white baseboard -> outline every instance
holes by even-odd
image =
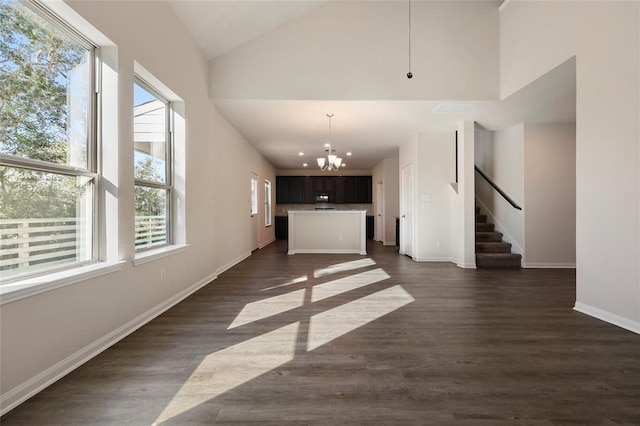
[[[387,246],[391,246],[396,245],[395,242],[396,241],[387,241],[383,242],[383,245]]]
[[[219,268],[216,272],[216,275],[219,275],[236,265],[244,260],[250,256],[251,256],[251,252],[250,252],[243,254],[237,258],[232,260],[228,262],[224,265]]]
[[[475,262],[463,263],[465,262],[457,262],[452,260],[452,262],[456,263],[456,266],[466,269],[477,269],[476,266]]]
[[[453,262],[453,260],[449,257],[417,257],[413,259],[418,262]]]
[[[576,269],[576,263],[523,263],[522,266],[524,268],[535,268],[556,269]]]
[[[121,326],[52,366],[18,386],[0,396],[0,415],[3,415],[23,402],[52,384],[113,345],[183,300],[218,277],[216,274],[211,274],[184,290]]]
[[[598,308],[578,302],[575,302],[574,310],[601,320],[633,332],[640,335],[640,322],[616,315]]]

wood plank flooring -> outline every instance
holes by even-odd
[[[286,255],[286,242],[279,241],[259,251],[180,304],[1,418],[1,425],[82,425],[291,424],[460,425],[640,424],[640,336],[571,310],[575,299],[575,272],[571,270],[462,270],[449,263],[417,263],[397,254],[396,248],[369,242],[369,256],[345,255]]]

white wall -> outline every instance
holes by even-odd
[[[450,200],[451,194],[450,184],[455,181],[455,132],[419,132],[417,148],[418,163],[416,177],[416,188],[417,196],[415,200],[416,218],[416,233],[418,242],[417,261],[451,261],[452,256],[451,235],[451,204]]]
[[[383,189],[384,197],[384,216],[385,220],[384,245],[395,245],[396,235],[396,218],[399,217],[399,197],[400,193],[399,172],[399,158],[386,158],[384,161],[384,185]]]
[[[571,57],[576,56],[576,182],[576,234],[577,294],[576,309],[630,329],[640,332],[640,192],[639,187],[640,129],[638,124],[640,113],[640,72],[638,64],[640,54],[638,32],[640,15],[638,2],[554,2],[518,1],[508,3],[500,14],[500,59],[501,97],[505,98]]]
[[[526,206],[525,215],[525,267],[575,267],[576,235],[576,218],[575,137],[575,124],[524,124],[524,182]]]
[[[396,227],[395,222],[397,217],[399,217],[399,195],[400,191],[399,176],[399,162],[398,158],[385,158],[372,169],[373,191],[374,197],[373,214],[375,215],[377,211],[376,205],[380,202],[382,205],[384,223],[383,224],[383,245],[395,245]],[[382,200],[377,199],[376,185],[381,182],[383,186],[383,191]]]
[[[458,124],[458,183],[451,186],[450,196],[451,208],[451,252],[452,260],[461,268],[475,268],[475,182],[474,169],[475,123],[466,121]]]
[[[524,184],[524,124],[518,124],[507,129],[499,131],[490,131],[482,129],[476,129],[475,151],[476,159],[475,164],[493,180],[499,187],[523,209],[525,205]],[[477,202],[483,213],[489,215],[489,222],[494,222],[496,231],[503,232],[503,241],[512,243],[512,252],[526,255],[525,244],[524,216],[526,211],[516,209],[508,202],[488,183],[476,173],[475,187]]]
[[[408,63],[408,3],[393,1],[360,2],[355,0],[330,2],[295,20],[212,61],[212,93],[214,98],[347,100],[360,99],[458,99],[498,99],[499,39],[497,1],[412,2],[412,64],[413,80],[407,79]]]
[[[209,189],[215,198],[216,252],[218,269],[223,270],[249,256],[251,252],[252,230],[250,220],[251,203],[250,194],[250,176],[253,171],[258,177],[258,213],[257,218],[260,230],[258,244],[260,248],[275,239],[274,226],[264,228],[264,179],[272,181],[272,191],[273,213],[275,217],[275,170],[242,136],[220,113],[217,109],[213,108],[212,119],[215,135],[214,144],[216,154],[224,154],[224,158],[220,156],[215,164],[214,187]]]
[[[116,247],[117,257],[125,262],[120,271],[3,304],[0,313],[0,358],[2,405],[6,409],[110,345],[198,287],[211,281],[225,264],[249,251],[249,170],[256,170],[260,176],[274,176],[274,171],[231,127],[212,107],[208,97],[208,66],[189,34],[166,4],[161,2],[92,2],[76,1],[68,4],[114,43],[112,66],[118,110],[108,112],[111,121],[104,123],[106,150],[117,153],[117,173],[110,177],[117,202],[110,203],[117,209],[108,220],[118,219]],[[134,60],[184,100],[186,124],[185,170],[186,200],[186,241],[190,246],[184,251],[137,266],[131,264],[134,255],[133,156],[133,78]],[[166,270],[166,281],[160,281],[160,269]],[[260,238],[272,238],[272,228]],[[221,169],[232,173],[221,178]]]
[[[383,212],[383,220],[386,220],[386,214],[384,211],[386,191],[385,172],[385,161],[383,160],[371,169],[372,177],[372,192],[373,196],[372,213],[374,216],[374,226],[376,227],[380,226],[377,218],[378,210],[378,206],[381,205],[381,209]],[[384,241],[386,237],[385,235],[387,231],[385,224],[383,223],[380,231],[376,228],[374,232],[374,240],[378,238],[378,235]],[[382,194],[379,194],[377,189],[378,185],[382,185]]]

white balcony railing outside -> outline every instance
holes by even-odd
[[[0,277],[6,278],[16,275],[20,275],[40,269],[89,260],[91,249],[86,241],[87,231],[85,221],[80,218],[49,218],[45,219],[0,219]],[[136,249],[152,247],[166,243],[166,216],[136,216],[135,227],[135,243]]]

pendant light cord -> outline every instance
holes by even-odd
[[[408,39],[408,44],[409,48],[408,57],[409,72],[407,74],[407,78],[412,79],[413,75],[411,71],[411,63],[412,31],[412,2],[413,1],[409,0],[408,17],[409,30]]]

